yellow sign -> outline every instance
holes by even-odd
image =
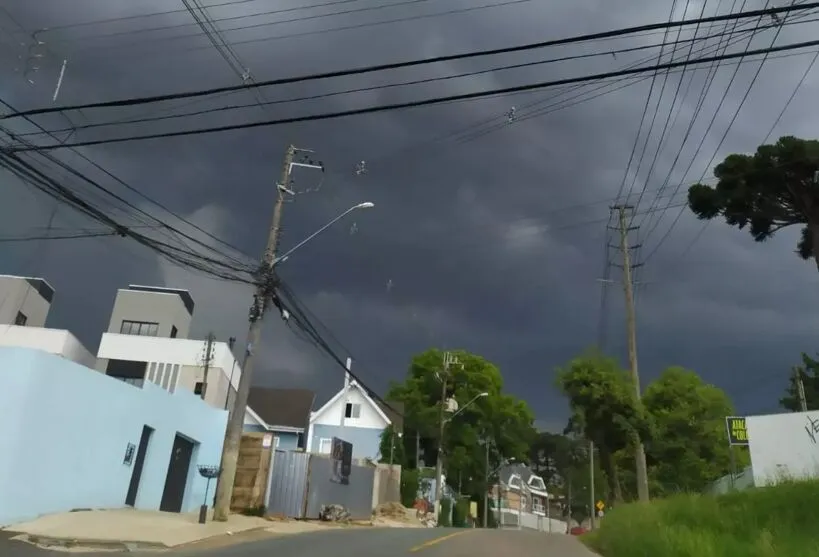
[[[599,510],[597,511],[602,511],[605,507],[605,506],[604,502],[600,500],[596,504],[596,508]]]
[[[473,501],[471,502],[470,503],[470,516],[474,518],[477,518],[478,514],[478,506],[477,502]]]
[[[747,429],[746,418],[744,417],[729,416],[725,418],[726,422],[726,427],[730,445],[748,445],[749,441]]]

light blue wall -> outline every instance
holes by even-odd
[[[194,511],[204,502],[206,480],[198,474],[197,465],[218,465],[228,413],[209,406],[191,392],[181,389],[173,395],[148,382],[143,389],[132,386],[57,356],[22,348],[0,348],[0,405],[3,415],[0,425],[0,526],[31,519],[41,515],[68,511],[77,508],[123,508],[132,470],[123,460],[128,442],[138,446],[144,424],[154,429],[147,451],[135,508],[153,510],[159,509],[174,438],[177,432],[195,442],[182,511]]]
[[[358,459],[369,458],[374,460],[379,457],[380,436],[381,436],[383,429],[368,428],[361,428],[349,426],[335,426],[314,424],[311,445],[309,452],[318,453],[321,438],[328,438],[337,437],[353,444],[353,458]]]
[[[276,450],[296,450],[298,447],[298,433],[288,432],[280,432],[273,430],[272,433],[279,438],[279,444]],[[251,432],[260,433],[271,432],[268,429],[261,425],[245,424],[243,428],[245,432]]]

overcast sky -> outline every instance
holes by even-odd
[[[556,89],[363,116],[206,135],[88,147],[82,153],[151,198],[257,259],[263,250],[282,156],[288,143],[315,150],[327,174],[296,170],[294,189],[300,193],[285,208],[282,248],[291,246],[352,205],[372,200],[375,209],[358,211],[302,249],[281,267],[281,275],[354,357],[354,370],[379,393],[404,374],[412,355],[429,347],[464,348],[499,364],[509,391],[528,400],[541,423],[557,428],[566,420],[566,404],[554,387],[555,368],[597,341],[603,268],[608,208],[622,184],[651,79],[617,90],[596,82],[583,89]],[[696,107],[708,67],[669,76],[641,168],[635,172],[643,140],[623,186],[639,206],[631,241],[644,246],[633,254],[639,263],[658,247],[637,274],[640,369],[644,385],[669,365],[686,366],[728,391],[741,413],[771,412],[801,351],[817,351],[816,268],[793,254],[798,230],[787,230],[762,246],[720,221],[704,226],[679,205],[689,184],[712,176],[709,168],[731,152],[750,152],[765,138],[815,53],[803,50],[799,56],[769,58],[723,142],[719,145],[759,66],[758,60],[741,66],[698,154],[694,156],[736,67],[721,66],[698,115]],[[350,0],[315,8],[329,1],[209,0],[208,14],[257,81],[337,69],[508,46],[667,20],[671,1]],[[58,105],[233,85],[242,81],[202,34],[181,2],[104,0],[4,0],[0,16],[0,96],[18,109],[50,105],[63,58],[68,60]],[[194,334],[201,338],[211,329],[222,339],[245,336],[249,290],[176,268],[129,240],[103,238],[0,245],[1,273],[43,275],[58,290],[49,326],[70,329],[93,351],[106,324],[116,289],[132,282],[190,289],[196,302]],[[660,52],[649,48],[422,84],[149,123],[77,131],[74,141],[263,120],[475,91],[615,70]],[[525,62],[659,44],[661,33],[361,76],[268,88],[258,94],[269,101],[455,74]],[[271,385],[315,388],[323,398],[342,384],[342,371],[272,316],[265,323],[263,360],[256,381]],[[0,180],[0,237],[44,234],[55,204],[5,174]],[[255,95],[242,92],[214,99],[67,114],[77,125],[256,102]],[[772,134],[814,138],[817,119],[809,100],[819,94],[819,69],[809,76]],[[625,316],[620,285],[612,283],[606,306],[607,351],[625,361]],[[70,153],[53,152],[129,200],[165,220],[185,226]],[[817,15],[802,16],[807,22],[782,29],[777,45],[815,38]],[[57,208],[52,233],[100,227],[68,209]],[[727,13],[733,2],[707,0],[704,14]],[[659,152],[658,141],[680,78],[679,95]],[[52,115],[36,119],[50,129],[66,128],[66,119]],[[776,31],[770,28],[754,39],[752,48],[769,47]],[[104,199],[74,178],[65,182],[95,200]],[[660,75],[643,130],[647,129],[664,79]],[[698,17],[704,4],[690,1],[686,17]],[[680,157],[676,157],[694,114],[697,118]],[[764,0],[747,0],[745,10],[764,7]],[[355,175],[356,163],[365,160],[368,173]],[[40,70],[24,72],[30,55]],[[685,3],[679,0],[674,18],[682,19]],[[36,131],[15,122],[15,132]],[[512,106],[515,121],[504,124]],[[173,10],[179,13],[134,17]]]

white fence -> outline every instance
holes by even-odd
[[[498,517],[498,513],[495,509],[495,518],[499,528],[510,529],[525,529],[558,534],[566,534],[568,529],[566,522],[537,514],[525,512],[520,513],[518,510],[508,509],[501,509],[500,517]]]

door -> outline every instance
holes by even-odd
[[[190,466],[194,444],[180,435],[176,435],[172,449],[167,474],[160,506],[160,511],[169,512],[181,512]]]
[[[124,505],[133,507],[135,503],[139,487],[148,445],[153,429],[144,425],[141,435],[133,467],[132,474]]]

